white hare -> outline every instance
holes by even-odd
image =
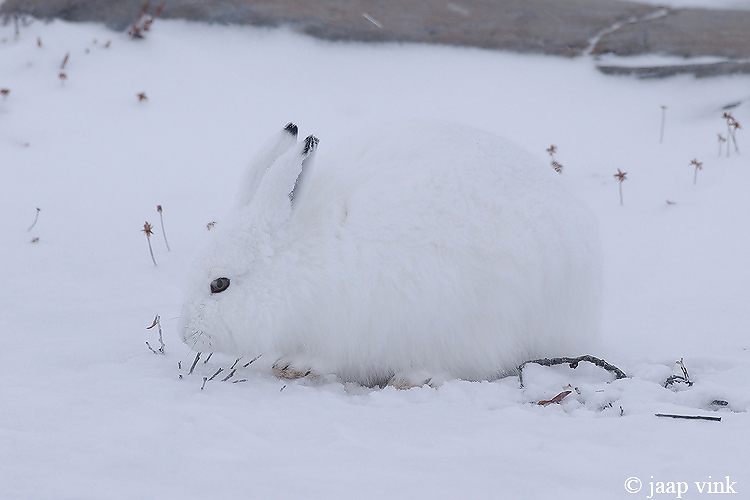
[[[417,123],[376,130],[358,138],[340,151],[317,150],[318,140],[311,136],[297,144],[297,127],[290,124],[268,143],[252,164],[240,191],[237,206],[229,219],[219,223],[184,307],[181,334],[187,344],[199,351],[274,357],[274,372],[283,377],[336,374],[341,380],[371,385],[391,384],[404,386],[448,379],[491,380],[512,372],[523,361],[544,356],[574,355],[590,348],[598,329],[600,268],[597,224],[592,214],[566,190],[554,170],[511,143],[488,133],[457,125]]]

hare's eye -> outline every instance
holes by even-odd
[[[230,284],[230,280],[225,277],[221,277],[212,281],[210,287],[212,293],[218,293],[222,292],[228,288]]]

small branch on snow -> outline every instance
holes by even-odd
[[[522,371],[525,365],[532,363],[544,366],[550,366],[564,364],[569,364],[570,368],[575,369],[581,361],[586,361],[596,365],[615,374],[616,379],[620,379],[627,378],[627,375],[617,367],[609,363],[602,359],[589,355],[585,355],[574,358],[569,357],[549,358],[544,358],[526,361],[517,367],[520,385],[523,388],[523,382]]]
[[[674,414],[666,414],[656,413],[655,416],[660,417],[665,417],[679,419],[700,420],[717,421],[721,421],[721,417],[707,416],[680,415]]]
[[[202,353],[198,352],[194,361],[191,366],[190,371],[189,369],[188,375],[192,375],[193,372],[195,367],[200,359],[201,354]]]
[[[246,368],[251,364],[257,360],[262,356],[260,354],[254,358],[245,364],[244,363],[243,368]]]
[[[147,347],[155,354],[159,354],[164,355],[165,353],[165,343],[163,342],[163,338],[162,329],[160,323],[160,316],[156,315],[152,325],[146,328],[148,331],[158,325],[159,338],[160,348],[156,351],[147,341],[146,343]]]
[[[683,373],[683,376],[677,375],[671,375],[666,381],[664,387],[666,388],[676,383],[684,383],[691,387],[694,384],[690,379],[688,372],[684,364],[684,358],[682,358],[678,361],[676,361],[676,364],[679,365]]]
[[[211,381],[220,373],[224,370],[221,367],[217,369],[217,371],[207,380]]]

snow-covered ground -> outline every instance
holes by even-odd
[[[600,75],[591,60],[525,56],[470,49],[389,44],[373,45],[316,41],[286,32],[157,21],[147,39],[135,41],[97,25],[33,22],[15,40],[12,25],[0,27],[0,88],[11,91],[0,99],[0,331],[3,347],[0,375],[0,499],[265,498],[650,498],[674,498],[687,485],[683,498],[701,498],[702,481],[729,483],[740,499],[749,494],[750,267],[746,261],[750,242],[749,77],[640,81]],[[290,120],[321,138],[320,152],[363,124],[402,117],[442,118],[467,123],[504,135],[547,161],[545,149],[554,142],[565,182],[599,215],[605,260],[605,287],[601,346],[593,352],[622,368],[631,378],[609,383],[612,376],[592,366],[525,369],[523,391],[515,378],[483,383],[451,381],[438,388],[372,390],[336,382],[282,381],[273,377],[264,358],[225,382],[214,379],[201,390],[203,378],[234,361],[216,355],[187,375],[195,355],[178,341],[175,329],[183,295],[183,281],[211,221],[220,221],[234,199],[238,179],[258,144]],[[736,133],[741,155],[718,156],[717,132],[726,135],[722,107],[737,103],[732,112],[744,127]],[[143,342],[158,345],[156,332],[144,330],[159,313],[165,330],[166,356],[152,355]],[[681,357],[695,385],[662,387]],[[721,416],[721,422],[657,419],[659,413]],[[555,396],[569,383],[579,388],[559,405],[539,406],[534,402]],[[141,228],[146,220],[155,225],[153,266]],[[166,251],[155,205],[161,204],[171,252]],[[615,172],[627,172],[621,207]],[[694,186],[692,158],[704,163]],[[663,105],[667,107],[663,145],[659,141]]]

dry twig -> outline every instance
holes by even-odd
[[[198,352],[194,361],[188,373],[188,375],[191,375],[193,372],[195,368],[195,367],[200,359],[201,354],[202,353]]]
[[[721,417],[709,416],[696,416],[688,415],[668,414],[656,413],[655,416],[660,417],[665,417],[677,419],[701,420],[716,421],[721,421]]]
[[[155,354],[159,354],[164,355],[165,353],[165,345],[163,341],[163,337],[162,330],[160,323],[160,316],[156,315],[152,325],[146,328],[148,331],[156,326],[158,327],[160,348],[157,350],[153,349],[149,342],[146,342],[147,347]]]
[[[690,379],[688,372],[684,364],[684,358],[682,358],[675,363],[682,369],[683,375],[671,375],[666,381],[664,387],[666,388],[676,383],[684,383],[691,387],[694,384]]]
[[[616,379],[620,379],[627,378],[627,375],[617,367],[609,363],[602,359],[589,355],[585,355],[573,358],[569,357],[549,358],[543,358],[526,361],[517,367],[520,385],[523,388],[523,382],[522,371],[525,366],[530,363],[537,364],[544,366],[549,366],[567,364],[573,369],[577,368],[578,364],[582,361],[589,362],[598,366],[615,374]]]

